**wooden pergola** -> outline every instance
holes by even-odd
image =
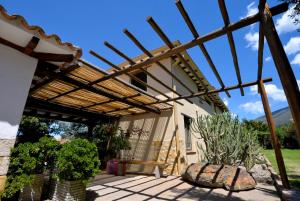
[[[177,0],[176,5],[190,31],[194,37],[191,41],[175,46],[155,21],[152,17],[148,17],[147,21],[169,49],[166,51],[156,55],[151,54],[133,34],[125,28],[124,32],[141,51],[149,57],[147,59],[139,62],[134,61],[122,52],[108,42],[104,43],[107,47],[126,60],[130,64],[125,68],[121,69],[94,51],[89,52],[116,70],[114,72],[99,79],[93,83],[100,83],[118,76],[125,74],[135,79],[130,73],[137,70],[141,70],[151,76],[146,70],[151,64],[155,63],[181,84],[183,87],[187,88],[190,93],[185,95],[180,95],[176,93],[178,96],[174,98],[168,98],[159,102],[164,103],[174,101],[224,92],[230,97],[229,91],[235,89],[239,89],[242,96],[244,95],[244,88],[249,86],[258,85],[258,90],[261,95],[263,106],[271,135],[272,142],[275,152],[276,158],[284,188],[290,188],[282,155],[279,142],[275,133],[275,126],[264,85],[264,83],[273,80],[270,78],[262,79],[263,61],[264,37],[266,39],[281,81],[285,93],[290,107],[295,124],[297,133],[300,138],[300,109],[300,95],[297,83],[291,67],[280,40],[273,21],[272,16],[282,13],[288,9],[288,5],[284,3],[271,8],[267,5],[266,0],[260,0],[259,7],[259,13],[245,18],[235,23],[231,23],[224,0],[218,0],[220,10],[224,23],[224,27],[202,36],[199,35],[181,1]],[[232,32],[259,21],[259,37],[258,60],[258,65],[257,80],[249,83],[243,83],[241,77],[236,48]],[[206,48],[204,43],[224,35],[227,36],[238,84],[234,86],[225,86],[225,85],[219,73]],[[208,86],[203,83],[195,70],[191,68],[189,62],[185,60],[181,53],[196,46],[198,46],[203,54],[222,88],[216,89],[208,89]],[[160,61],[169,57],[178,60],[191,75],[193,80],[198,80],[199,92],[194,93],[188,89],[185,84],[180,81],[172,72],[168,71]]]
[[[203,36],[199,35],[181,1],[177,0],[176,5],[190,31],[195,38],[182,44],[176,44],[172,42],[152,17],[146,18],[148,22],[167,47],[167,50],[155,54],[145,48],[142,44],[129,30],[125,29],[123,33],[146,55],[147,59],[137,60],[129,57],[109,42],[104,43],[107,47],[126,60],[128,65],[121,67],[108,60],[94,51],[89,52],[113,68],[115,72],[109,73],[83,60],[67,54],[51,54],[38,52],[34,50],[40,39],[33,37],[24,48],[0,37],[0,44],[8,46],[39,60],[35,76],[40,79],[33,81],[25,108],[24,114],[28,114],[81,122],[92,120],[111,118],[127,115],[135,115],[150,112],[158,114],[165,110],[170,110],[175,103],[182,105],[181,99],[191,102],[190,98],[201,97],[207,98],[223,111],[228,110],[217,94],[223,91],[229,98],[231,90],[238,89],[243,97],[245,87],[258,85],[269,128],[278,166],[284,187],[289,188],[289,184],[284,163],[275,131],[275,125],[269,105],[264,83],[271,82],[271,78],[262,78],[264,38],[266,39],[276,67],[292,113],[297,133],[300,137],[300,94],[295,77],[274,25],[272,17],[288,10],[288,5],[284,3],[271,8],[266,4],[266,0],[260,0],[258,13],[233,23],[230,20],[224,0],[218,0],[220,10],[224,22],[224,26]],[[234,39],[232,33],[237,30],[250,25],[259,21],[259,39],[257,80],[246,83],[242,81]],[[204,44],[223,35],[227,36],[238,84],[231,86],[226,86]],[[198,46],[218,81],[220,88],[212,87],[199,70],[184,55],[186,50]],[[187,90],[189,94],[180,94],[146,69],[155,63],[169,75]],[[197,85],[199,91],[194,91],[163,64],[161,60],[170,58],[178,64]],[[159,84],[174,94],[173,98],[155,87],[143,81],[134,75],[137,70],[145,73]],[[165,98],[159,98],[126,82],[118,77],[124,74]],[[68,65],[59,66],[56,62],[67,62]],[[58,116],[51,116],[51,112],[60,115]]]

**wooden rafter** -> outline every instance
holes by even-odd
[[[183,63],[184,67],[188,69],[194,76],[196,79],[197,80],[193,80],[199,85],[201,90],[207,90],[207,85],[202,82],[203,78],[199,77],[197,73],[183,57],[181,54],[182,53],[178,53],[174,55]],[[154,20],[152,17],[148,17],[147,20],[147,21],[151,26],[154,30],[160,37],[170,49],[173,49],[175,47],[168,37],[167,36],[162,30],[159,26]]]
[[[123,30],[123,31],[133,42],[139,49],[149,57],[153,57],[153,56],[150,51],[147,50],[137,39],[133,34],[126,29]],[[155,63],[160,67],[173,78],[186,89],[191,93],[193,93],[194,92],[173,73],[167,69],[167,67],[160,62],[159,61]]]
[[[136,64],[136,62],[134,61],[126,55],[111,44],[106,41],[104,44],[113,51],[120,56],[125,59],[132,65]],[[171,91],[177,95],[180,96],[180,94],[176,91],[160,80],[154,76],[154,75],[143,68],[140,68],[140,70],[146,74],[158,83],[160,84],[167,89]],[[170,99],[171,98],[164,93],[156,89],[155,90],[155,91],[164,96],[168,99]],[[176,103],[183,104],[179,102],[178,102]],[[152,89],[155,87],[151,87]],[[117,69],[120,70],[122,69]]]
[[[168,99],[170,99],[171,98],[164,93],[157,89],[158,88],[153,87],[140,79],[137,77],[129,73],[124,73],[128,76],[134,80],[138,82],[144,86],[149,88],[161,95],[167,98]],[[118,66],[109,61],[105,58],[97,53],[91,50],[90,53],[92,55],[109,65],[111,67],[115,69],[115,71],[118,71],[122,69]],[[182,105],[182,103],[178,102],[178,103]]]
[[[258,73],[257,78],[259,81],[262,77],[263,63],[263,57],[264,43],[264,39],[263,26],[262,19],[264,16],[264,12],[265,8],[266,0],[262,0],[264,1],[260,1],[259,6],[259,12],[261,19],[260,23],[259,24],[259,32],[258,49]]]
[[[116,102],[116,100],[110,99],[109,100],[97,103],[94,103],[94,104],[83,107],[80,109],[84,109],[96,106],[98,106],[111,103]],[[129,96],[124,97],[124,99],[128,99],[136,97],[141,95],[142,94],[139,93]]]
[[[34,36],[29,42],[24,49],[24,54],[30,55],[37,46],[40,40],[40,39]]]
[[[48,79],[44,79],[44,80],[35,84],[34,87],[31,88],[29,93],[31,94],[36,91],[36,90],[40,88],[57,79],[58,79],[59,75],[58,73],[57,75],[49,76]],[[75,63],[77,64],[73,64],[60,71],[62,75],[63,74],[66,74],[82,66],[81,63]],[[39,61],[37,67],[38,68],[45,68],[49,67],[49,63],[43,62],[44,61]],[[58,66],[57,68],[54,70],[58,70]],[[51,69],[45,69],[48,71]],[[54,67],[56,67],[55,65]]]
[[[235,44],[232,33],[231,31],[226,32],[227,36],[230,47],[231,52],[234,65],[237,78],[239,84],[241,84],[242,83],[238,61]],[[222,14],[223,20],[226,28],[230,23],[230,21],[226,6],[226,5],[224,0],[218,0],[220,9]],[[244,96],[244,92],[242,87],[241,86],[240,91],[242,96]]]
[[[180,0],[176,0],[176,5],[181,14],[184,19],[184,20],[189,28],[195,39],[199,37],[200,37],[193,23]],[[225,85],[218,71],[209,54],[204,44],[199,44],[199,47],[206,59],[213,72],[222,88],[226,86]],[[228,97],[230,97],[230,95],[226,90],[225,92]]]
[[[13,43],[1,37],[0,38],[0,44],[10,47],[30,56],[43,61],[63,62],[69,62],[73,61],[74,57],[74,55],[72,54],[62,54],[46,53],[36,52],[32,50],[31,52],[30,48],[34,48],[34,43],[38,40],[36,39],[31,39],[31,40],[26,47],[23,47]]]

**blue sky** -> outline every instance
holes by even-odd
[[[9,14],[21,14],[30,24],[42,26],[48,34],[54,33],[60,36],[63,41],[70,42],[83,48],[83,58],[107,70],[107,65],[96,59],[87,52],[92,49],[117,64],[124,61],[102,44],[106,40],[110,42],[131,57],[142,54],[121,31],[126,27],[149,49],[154,49],[164,44],[146,21],[146,16],[152,16],[165,32],[171,40],[179,40],[183,43],[191,40],[192,36],[185,24],[175,5],[174,0],[131,0],[127,1],[121,0],[112,0],[60,1],[56,0],[48,1],[29,0],[31,1],[0,0],[0,4],[4,6]],[[234,32],[234,36],[243,82],[254,81],[257,76],[257,54],[258,24]],[[216,1],[182,0],[184,5],[201,36],[223,26],[222,18]],[[300,34],[286,14],[274,16],[277,29],[292,65],[296,78],[300,81]],[[225,35],[215,40],[205,43],[210,54],[226,85],[233,85],[237,83],[229,46]],[[229,110],[243,118],[254,118],[263,114],[260,98],[255,92],[255,88],[246,88],[244,97],[240,96],[239,90],[231,92],[233,98],[227,98],[225,94],[219,94],[228,104]],[[266,85],[272,111],[288,106],[278,76],[267,45],[264,52],[264,62],[263,77],[272,77],[274,82]],[[249,14],[256,12],[258,1],[226,1],[231,22],[235,22]],[[208,65],[199,48],[195,47],[188,51],[196,63],[207,78],[214,86],[219,87],[217,80]],[[271,6],[279,4],[279,0],[268,1]]]

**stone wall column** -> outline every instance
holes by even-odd
[[[31,83],[37,64],[37,60],[13,49],[2,45],[0,45],[0,193],[4,190],[6,175],[8,170],[9,162],[10,150],[14,145],[19,125],[30,87]]]

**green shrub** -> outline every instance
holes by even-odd
[[[45,137],[40,138],[38,143],[39,149],[40,147],[39,154],[39,160],[41,160],[44,166],[43,169],[51,170],[55,167],[55,163],[58,155],[58,152],[61,147],[61,146],[57,140],[52,137],[47,136],[43,136]]]
[[[25,144],[20,144],[16,147],[11,150],[11,154],[7,180],[6,184],[5,189],[2,196],[7,198],[11,197],[25,186],[31,183],[33,179],[33,174],[42,173],[43,162],[38,160],[39,151],[39,147],[35,144],[29,143],[23,143]]]
[[[33,180],[33,175],[43,173],[47,169],[52,169],[57,156],[57,151],[59,148],[59,144],[54,138],[45,136],[40,139],[39,142],[33,143],[29,142],[20,144],[11,150],[11,154],[7,180],[5,190],[2,196],[8,198],[12,197],[15,194],[25,186],[30,184]]]
[[[81,180],[87,182],[90,178],[95,176],[99,171],[100,162],[98,158],[97,148],[94,143],[92,143],[85,139],[75,139],[71,141],[66,143],[65,143],[59,151],[57,160],[57,164],[56,168],[58,178],[62,180],[72,181]]]
[[[205,158],[209,163],[214,164],[221,164],[236,165],[243,164],[249,170],[255,163],[258,155],[260,151],[260,148],[257,139],[257,133],[251,130],[246,129],[239,121],[237,117],[233,117],[230,113],[224,113],[222,114],[217,114],[210,116],[201,116],[193,119],[192,126],[192,130],[195,136],[199,139],[203,139],[205,147],[198,141],[198,147],[204,154]]]

